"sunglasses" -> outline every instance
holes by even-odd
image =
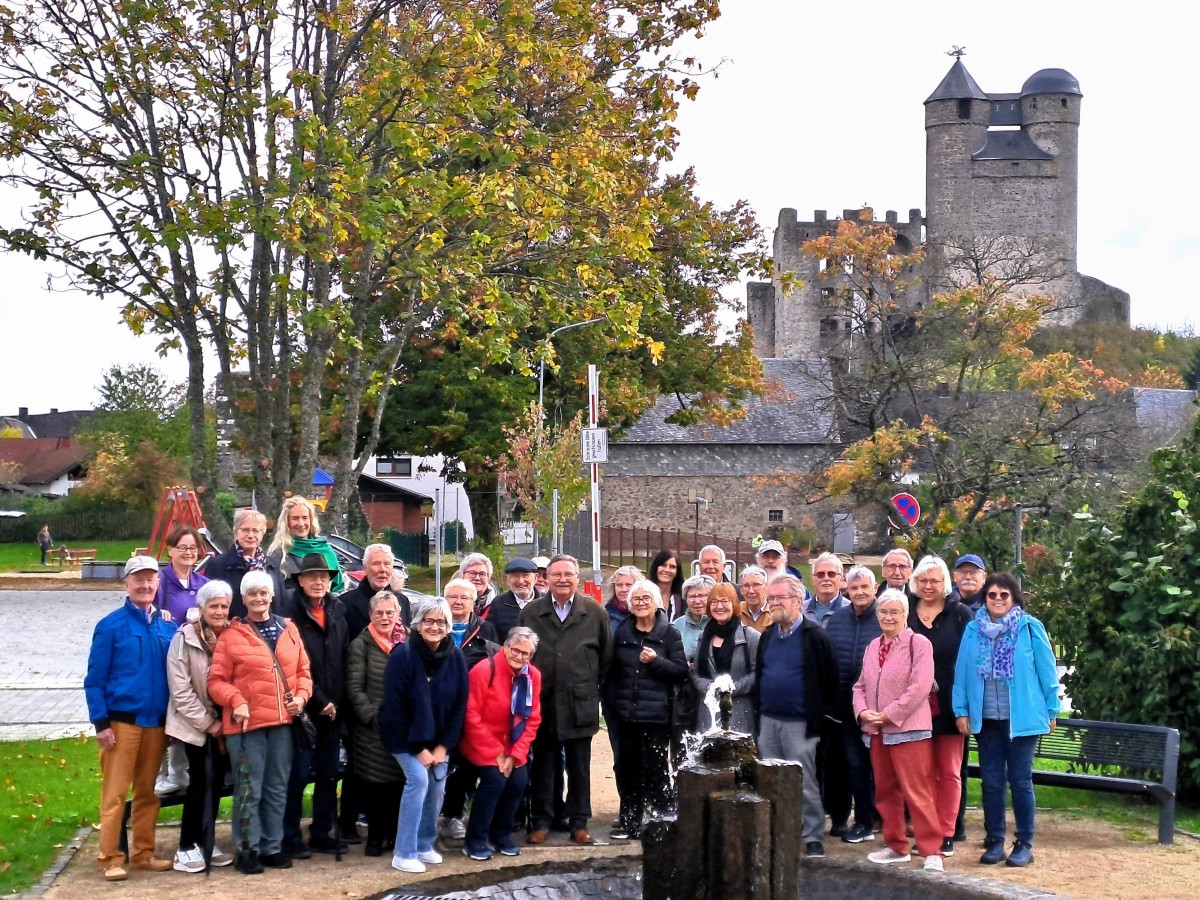
[[[813,575],[818,578],[837,578],[841,573],[832,570],[828,571],[813,572]]]
[[[1007,591],[989,591],[986,595],[986,599],[993,600],[1005,600],[1012,599],[1013,596],[1011,592]]]

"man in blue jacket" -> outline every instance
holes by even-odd
[[[168,701],[165,655],[177,626],[153,603],[159,587],[158,561],[148,556],[134,556],[126,563],[124,572],[127,595],[124,605],[102,619],[95,627],[84,685],[89,714],[100,747],[101,787],[99,849],[97,859],[106,881],[120,881],[126,879],[125,856],[119,848],[125,801],[132,786],[130,861],[134,868],[155,871],[171,870],[173,862],[155,857],[155,828],[159,802],[154,786],[166,746],[165,723]]]

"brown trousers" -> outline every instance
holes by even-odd
[[[100,749],[101,789],[99,845],[97,860],[101,869],[124,864],[125,858],[119,847],[126,800],[132,787],[131,833],[129,844],[131,862],[135,865],[146,862],[154,856],[156,819],[159,809],[159,801],[154,789],[156,780],[166,747],[165,728],[146,728],[113,721],[111,727],[115,736],[115,747],[111,750]]]

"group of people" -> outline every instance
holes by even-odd
[[[876,863],[909,860],[905,811],[927,868],[938,868],[962,831],[964,734],[977,734],[983,774],[987,863],[1005,860],[1005,782],[1011,787],[1018,835],[1008,863],[1031,862],[1033,830],[1032,741],[1053,726],[1058,700],[1053,654],[1041,624],[1022,610],[1019,586],[1005,572],[987,576],[977,556],[960,557],[952,580],[944,561],[928,556],[915,567],[905,550],[887,554],[878,592],[873,571],[826,554],[813,561],[810,591],[778,542],[766,541],[735,582],[720,547],[703,547],[692,578],[674,550],[658,553],[645,575],[628,565],[613,573],[604,604],[580,593],[578,562],[571,556],[508,560],[499,591],[487,555],[468,554],[440,597],[409,602],[386,544],[366,548],[362,581],[348,591],[310,503],[295,497],[285,502],[272,546],[263,550],[267,519],[252,509],[236,514],[234,544],[197,575],[201,536],[183,527],[168,536],[169,566],[136,556],[125,565],[127,602],[96,626],[85,687],[101,750],[102,785],[99,864],[106,880],[123,880],[127,867],[194,872],[231,864],[247,875],[360,842],[356,822],[366,817],[366,856],[390,854],[395,869],[416,874],[444,860],[434,844],[439,835],[463,840],[463,854],[478,861],[522,852],[512,835],[523,824],[526,844],[544,844],[552,830],[565,830],[573,844],[591,845],[591,742],[605,717],[621,806],[610,837],[637,840],[648,816],[669,810],[684,736],[714,727],[703,697],[719,678],[732,695],[731,729],[755,735],[761,756],[803,764],[803,832],[808,857],[822,857],[826,811],[834,834],[851,843],[874,839],[879,817],[886,847],[870,856]],[[178,746],[187,783],[179,846],[174,861],[154,857],[155,781],[169,741]],[[232,853],[215,846],[213,822],[227,775],[233,778]],[[128,861],[119,848],[123,806],[133,788]],[[301,801],[310,781],[314,792],[307,841],[301,827]]]

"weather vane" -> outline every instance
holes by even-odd
[[[961,59],[962,56],[966,55],[966,48],[956,45],[952,45],[952,50],[946,52],[946,55],[955,57],[957,59]]]

